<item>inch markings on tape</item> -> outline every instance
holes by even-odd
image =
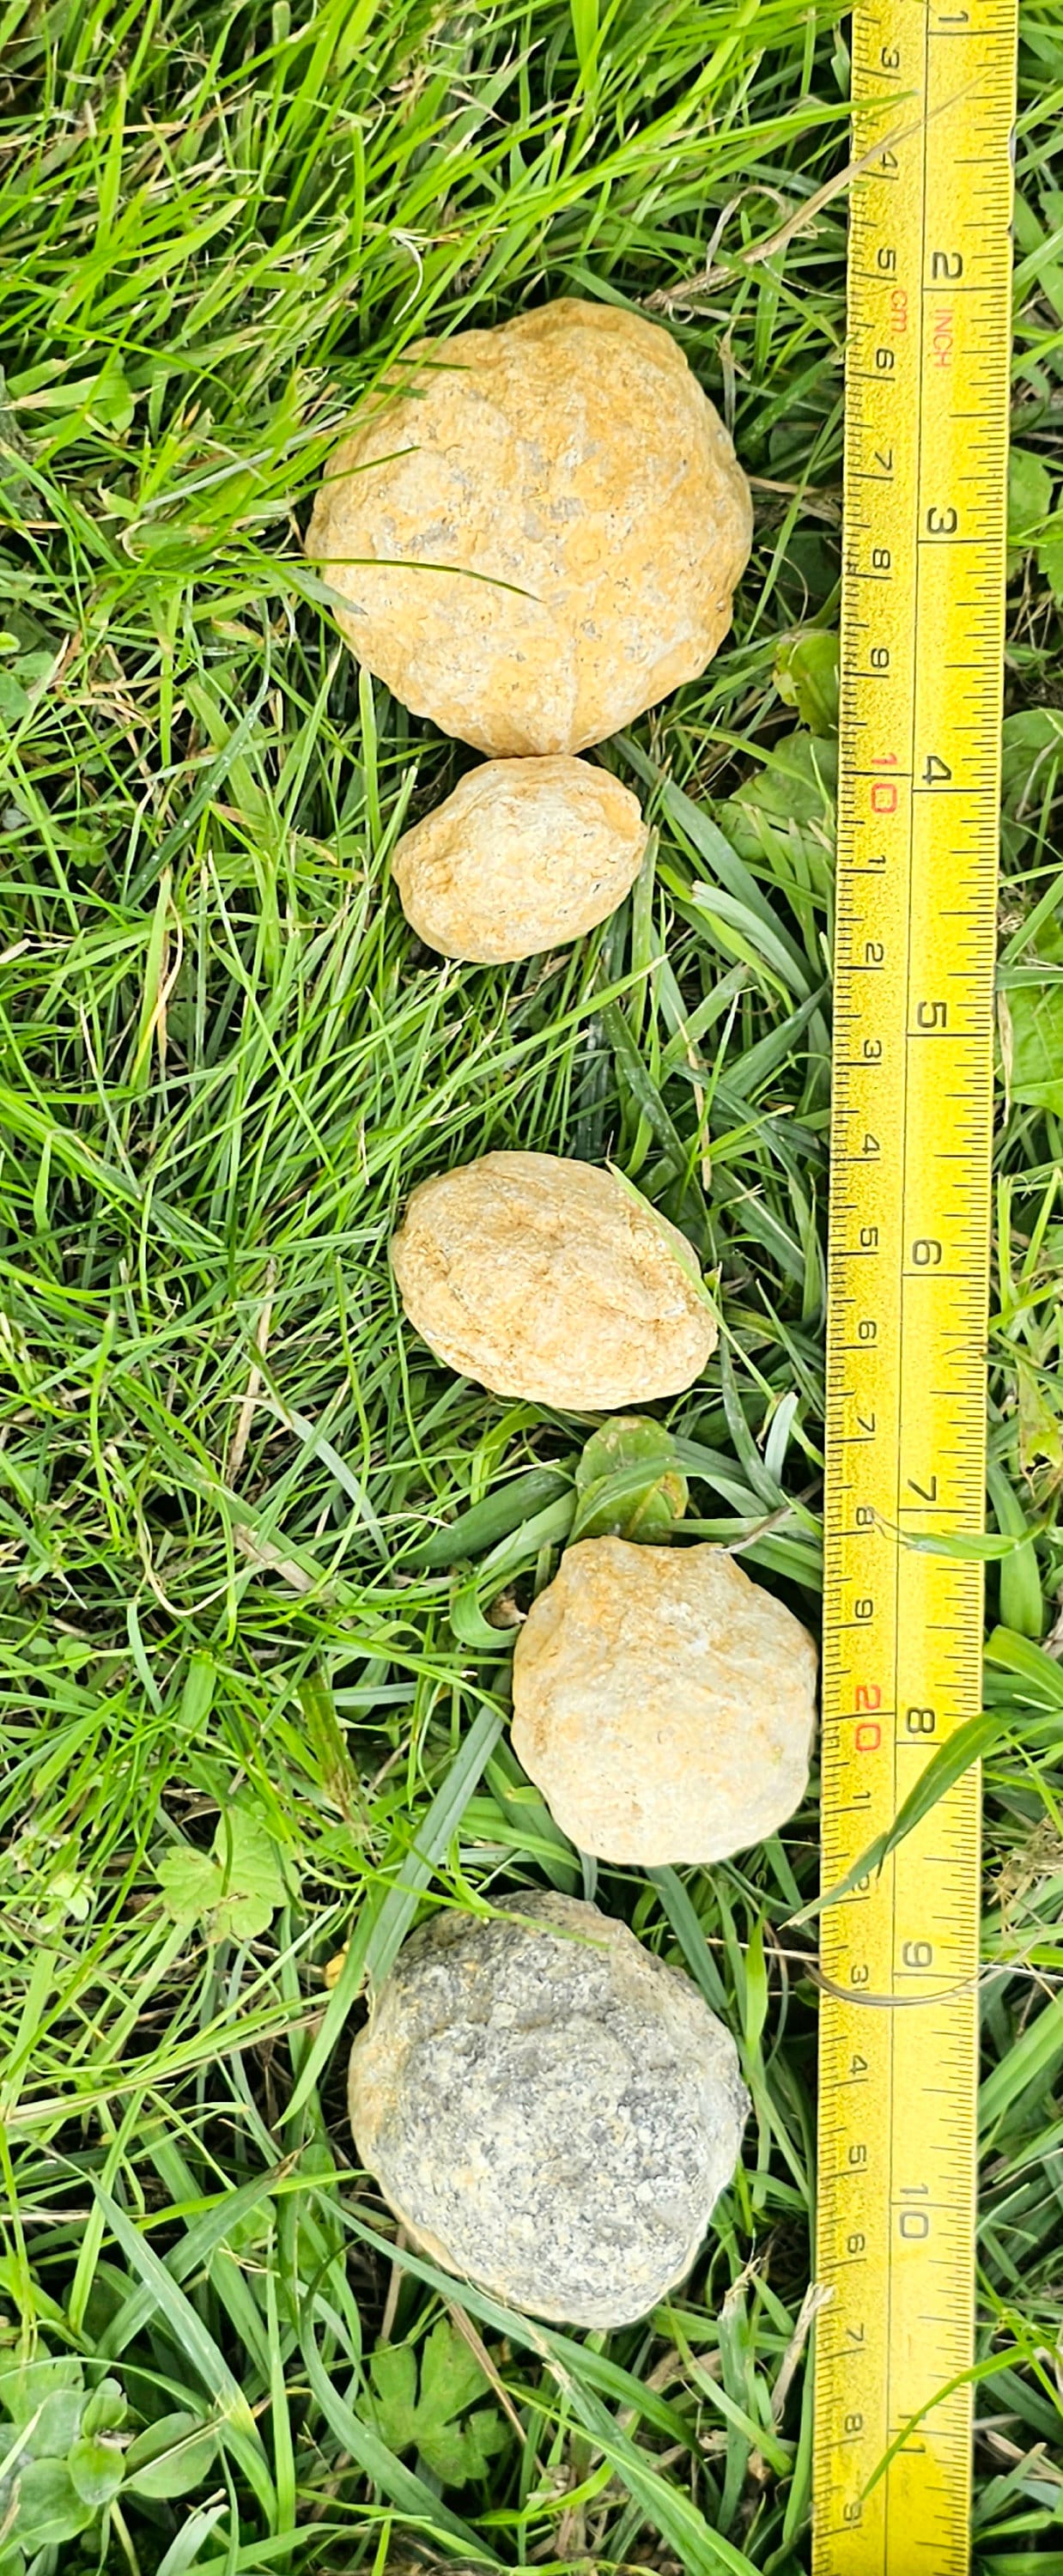
[[[930,1754],[980,1706],[983,1583],[979,1563],[911,1549],[915,1535],[981,1531],[984,1517],[993,1006],[1002,697],[1016,16],[1013,0],[884,0],[853,17],[854,158],[849,261],[839,817],[828,1321],[823,1764],[823,1888],[832,1888],[893,1818]],[[829,2293],[816,2327],[813,2576],[963,2576],[969,2557],[975,2186],[980,1783],[970,1770],[876,1874],[823,1913],[817,2278]]]

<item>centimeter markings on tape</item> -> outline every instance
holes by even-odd
[[[1000,770],[1016,13],[1010,0],[882,0],[857,8],[853,23],[854,154],[875,154],[853,184],[850,244],[828,1369],[823,1768],[823,1888],[833,1886],[894,1815],[932,1751],[980,1705],[982,1577],[978,1564],[910,1550],[913,1535],[981,1530],[984,1505],[993,981]],[[822,1916],[818,2279],[830,2293],[817,2319],[813,2576],[961,2576],[969,2557],[971,2404],[969,2384],[948,2390],[972,2362],[980,1789],[969,1771],[884,1867]]]

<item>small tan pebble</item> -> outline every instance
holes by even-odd
[[[792,1814],[806,1790],[815,1721],[817,1650],[809,1633],[773,1595],[751,1581],[729,1553],[712,1545],[653,1547],[605,1537],[578,1542],[563,1555],[558,1574],[534,1603],[517,1640],[513,1673],[513,1744],[517,1757],[544,1797],[557,1824],[581,1849],[608,1860],[645,1867],[709,1863],[762,1841]]]
[[[406,917],[421,939],[448,957],[489,964],[514,961],[575,940],[607,918],[627,894],[641,863],[648,837],[636,797],[606,770],[565,754],[538,758],[490,761],[469,772],[443,803],[397,842],[392,866]]]
[[[489,753],[511,756],[577,751],[599,741],[703,671],[731,625],[731,596],[749,555],[752,525],[749,488],[725,428],[668,332],[643,317],[603,304],[564,298],[500,326],[416,344],[390,379],[366,398],[328,467],[306,536],[307,553],[346,603],[336,617],[359,659],[414,712]]]
[[[495,1152],[423,1183],[414,1191],[390,1249],[405,1314],[442,1362],[499,1395],[575,1411],[608,1411],[685,1390],[698,1377],[717,1341],[716,1322],[699,1292],[697,1263],[690,1246],[674,1226],[611,1174],[587,1163],[538,1152]]]
[[[687,1976],[645,1950],[625,1924],[571,1898],[538,1892],[509,1899],[494,1917],[440,1914],[406,1941],[350,2058],[349,2109],[358,2153],[402,2223],[429,2256],[523,2311],[588,2327],[617,2325],[639,2319],[690,2271],[717,2198],[733,2175],[749,2105],[733,2041]]]

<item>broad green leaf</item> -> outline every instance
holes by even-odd
[[[28,2448],[31,2456],[65,2458],[80,2429],[85,2400],[83,2367],[79,2358],[65,2357],[42,2357],[32,2362],[7,2364],[0,2372],[0,2405],[16,2426],[23,2427],[36,2417]]]
[[[81,2435],[71,2448],[67,2464],[74,2487],[80,2499],[94,2511],[107,2506],[123,2483],[123,2455],[117,2444],[99,2435]]]
[[[369,2362],[371,2392],[364,2401],[372,2422],[391,2452],[398,2454],[413,2448],[444,2485],[463,2485],[483,2476],[493,2454],[503,2446],[508,2436],[493,2407],[475,2403],[485,2397],[488,2383],[463,2337],[444,2318],[436,2321],[421,2350],[419,2378],[414,2350],[409,2346],[379,2348]]]
[[[23,653],[14,665],[16,674],[26,689],[31,691],[47,678],[53,666],[55,656],[50,650]]]
[[[613,1535],[646,1543],[666,1541],[688,1505],[688,1486],[676,1458],[673,1440],[665,1426],[649,1418],[620,1416],[608,1421],[585,1445],[576,1472],[578,1502],[570,1539]]]
[[[286,1890],[278,1853],[262,1817],[249,1796],[241,1796],[223,1813],[214,1836],[213,1855],[224,1874],[225,1890],[221,1911],[237,1940],[250,1940],[266,1930],[276,1909],[285,1901]]]
[[[127,2402],[120,2383],[113,2377],[108,2376],[99,2381],[84,2406],[81,2430],[88,2436],[119,2429],[124,2423],[128,2412]]]
[[[139,2434],[125,2455],[126,2484],[139,2496],[156,2499],[175,2498],[207,2482],[217,2453],[217,2435],[200,2417],[181,2409],[158,2419]]]
[[[415,2470],[396,2458],[375,2427],[356,2414],[323,2362],[314,2340],[310,2320],[304,2324],[301,2346],[310,2385],[321,2411],[337,2439],[363,2472],[405,2514],[422,2525],[427,2533],[443,2532],[460,2544],[478,2562],[498,2566],[497,2558],[448,2507],[441,2502]]]
[[[167,1851],[156,1866],[165,1905],[176,1923],[204,1921],[212,1940],[231,1937],[244,1942],[255,1938],[266,1929],[286,1893],[279,1857],[267,1828],[249,1798],[238,1798],[219,1820],[210,1855],[185,1842]]]
[[[420,2353],[420,2397],[422,2409],[429,2409],[441,2415],[457,2415],[486,2397],[488,2384],[478,2361],[462,2335],[445,2320],[439,2320],[426,2339]]]
[[[1041,983],[1008,986],[1006,998],[1011,1027],[1009,1085],[1011,1096],[1017,1102],[1046,1107],[1058,1113],[1063,1111],[1063,975]]]
[[[18,2501],[13,2528],[15,2536],[28,2552],[53,2548],[87,2530],[94,2517],[95,2507],[85,2502],[77,2491],[67,2465],[56,2458],[42,2458],[19,2464],[15,2485]]]
[[[594,2348],[593,2342],[577,2342],[575,2337],[518,2314],[465,2281],[460,2289],[463,2308],[489,2330],[532,2353],[539,2361],[548,2355],[562,2370],[579,2375],[586,2386],[600,2392],[612,2406],[628,2410],[631,2421],[652,2425],[667,2441],[679,2443],[695,2456],[696,2436],[681,2413],[634,2372],[627,2370]],[[401,2268],[441,2297],[453,2296],[454,2282],[426,2257],[418,2257],[409,2246],[401,2251]],[[339,2211],[345,2229],[383,2263],[394,2259],[394,2248],[362,2219],[350,2202]]]
[[[1050,799],[1063,761],[1063,708],[1030,707],[1005,718],[1002,729],[1002,843],[1006,856],[1018,857],[1030,833],[1037,833],[1046,796]],[[1055,889],[1048,889],[1052,894],[1038,937],[1038,948],[1042,948],[1046,931],[1058,930]],[[1013,941],[1006,943],[1005,956],[1016,953]],[[1027,945],[1024,936],[1019,941],[1019,949]]]
[[[1039,775],[1053,758],[1063,760],[1063,709],[1042,706],[1023,708],[1005,718],[1002,727],[1002,798],[1006,808],[1013,812],[1019,800],[1037,799]]]
[[[839,638],[837,632],[815,627],[782,639],[777,647],[773,675],[782,702],[795,708],[803,725],[815,736],[828,737],[837,733],[839,702]]]
[[[1037,560],[1038,570],[1047,581],[1056,601],[1063,601],[1063,533],[1048,537],[1037,549]]]
[[[0,722],[10,727],[17,726],[31,711],[31,699],[11,671],[0,671]]]
[[[483,2406],[469,2415],[460,2427],[447,2427],[441,2433],[422,2438],[421,2450],[426,2463],[444,2483],[459,2486],[481,2481],[488,2475],[492,2458],[507,2444],[507,2429],[497,2414]]]
[[[1038,526],[1049,514],[1052,502],[1052,478],[1044,459],[1028,450],[1013,445],[1008,462],[1007,520],[1009,545],[1020,545],[1026,532]]]
[[[398,2453],[414,2445],[417,2407],[418,2376],[416,2354],[411,2346],[389,2344],[378,2348],[370,2358],[369,2373],[374,2393],[373,2411],[383,2437],[391,2448]]]
[[[220,1899],[222,1888],[221,1872],[210,1855],[183,1841],[166,1851],[156,1865],[156,1873],[166,1909],[175,1922],[191,1924],[211,1913]]]

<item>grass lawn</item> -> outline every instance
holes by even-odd
[[[800,207],[845,168],[848,59],[840,15],[796,0],[0,0],[0,830],[3,836],[0,1726],[3,1740],[3,1956],[0,1960],[0,2576],[396,2570],[414,2560],[777,2575],[808,2563],[809,2387],[804,2306],[814,2185],[814,1930],[789,1918],[815,1892],[816,1785],[785,1836],[709,1874],[601,1871],[599,1900],[667,1957],[686,1955],[739,2038],[754,2103],[742,2169],[686,2288],[645,2323],[606,2338],[530,2326],[406,2253],[358,2167],[344,2107],[346,2044],[415,1913],[583,1876],[507,1749],[508,1631],[487,1610],[504,1590],[522,1601],[557,1560],[590,1421],[494,1400],[430,1360],[398,1316],[385,1246],[409,1187],[493,1145],[616,1158],[718,1274],[730,1335],[695,1391],[669,1409],[692,1487],[691,1533],[746,1544],[746,1562],[809,1620],[817,1618],[845,201]],[[608,748],[658,828],[654,861],[618,915],[574,950],[501,971],[445,965],[415,944],[388,886],[402,819],[439,800],[467,755],[413,720],[341,650],[301,551],[309,498],[352,401],[412,336],[494,321],[563,291],[644,306],[669,320],[755,477],[756,541],[732,636],[702,680]],[[1063,1778],[1030,1710],[1061,1700],[1063,1537],[1063,21],[1058,0],[1029,0],[1020,71],[996,1288],[990,1383],[991,1515],[1028,1539],[987,1576],[992,1617],[1048,1650],[986,1685],[1008,1719],[985,1776],[984,2154],[980,2248],[976,2551],[987,2576],[1063,2570]],[[441,2379],[467,2412],[455,2431],[433,2406]]]

